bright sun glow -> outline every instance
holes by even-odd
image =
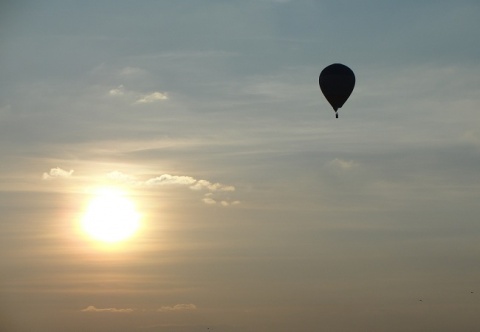
[[[134,235],[139,226],[140,216],[136,210],[132,201],[126,197],[124,193],[116,189],[102,189],[97,192],[95,196],[90,202],[86,211],[82,219],[82,228],[88,235],[97,240],[107,243],[113,243],[125,240]]]

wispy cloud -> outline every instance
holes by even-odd
[[[235,187],[233,186],[225,185],[218,183],[211,183],[210,181],[204,180],[197,180],[190,188],[193,190],[199,190],[220,191],[235,191]]]
[[[194,191],[205,191],[207,192],[202,199],[205,204],[210,205],[221,204],[219,205],[225,206],[236,205],[240,203],[239,201],[232,201],[225,199],[218,200],[213,197],[213,192],[231,192],[235,191],[235,187],[231,185],[227,185],[220,183],[213,183],[207,180],[201,179],[198,180],[192,177],[188,176],[179,176],[167,174],[162,175],[154,178],[148,179],[145,183],[146,186],[178,185],[183,185]]]
[[[210,205],[220,205],[226,207],[233,205],[237,205],[240,204],[240,201],[236,200],[218,199],[215,198],[213,193],[206,193],[203,198],[202,200],[205,204]]]
[[[138,180],[134,177],[118,171],[114,171],[106,174],[107,178],[120,182],[153,187],[157,186],[174,185],[188,186],[192,190],[197,191],[204,190],[212,192],[220,191],[231,192],[235,191],[235,186],[218,183],[219,182],[213,183],[207,180],[201,179],[196,179],[192,176],[164,174],[148,179],[144,181]]]
[[[75,170],[71,170],[67,171],[62,169],[58,167],[54,168],[53,168],[48,172],[44,172],[41,179],[48,180],[60,178],[67,178],[71,177],[74,171]]]
[[[194,304],[175,304],[177,305],[169,306],[163,306],[158,309],[158,311],[164,312],[171,311],[190,311],[197,310],[197,306]]]
[[[123,85],[119,85],[119,86],[110,90],[109,93],[110,96],[121,96],[125,94],[125,87]]]
[[[148,104],[156,102],[168,100],[169,98],[168,93],[166,92],[155,91],[150,93],[145,93],[133,90],[127,89],[122,83],[116,87],[112,88],[108,91],[108,96],[113,98],[117,98],[121,97],[129,99],[133,104]]]
[[[159,101],[167,100],[168,98],[168,94],[165,92],[159,92],[157,91],[152,93],[141,96],[140,98],[136,100],[136,103],[151,103]]]
[[[192,185],[194,184],[198,181],[192,177],[188,176],[181,176],[166,174],[165,174],[160,175],[160,176],[148,179],[143,183],[147,186],[151,186],[172,185]]]
[[[93,305],[88,306],[85,308],[80,310],[81,312],[94,313],[103,313],[126,314],[136,312],[179,312],[192,311],[197,310],[197,305],[190,303],[188,304],[177,304],[170,306],[162,306],[156,310],[152,309],[144,309],[122,308],[117,308],[113,307],[107,308],[98,308]]]
[[[193,191],[201,191],[205,193],[201,201],[208,205],[213,205],[218,204],[224,206],[238,205],[241,202],[237,200],[232,200],[224,198],[218,199],[213,196],[214,194],[221,195],[229,192],[233,192],[237,189],[232,185],[228,185],[217,182],[213,182],[203,179],[197,179],[193,177],[184,175],[178,175],[164,174],[144,180],[138,179],[130,175],[118,171],[114,171],[107,174],[106,177],[111,180],[124,184],[129,185],[150,187],[151,188],[163,186],[183,186]]]
[[[135,310],[134,309],[128,308],[95,308],[97,307],[90,305],[92,306],[85,307],[87,308],[81,310],[82,312],[101,313],[131,313]]]

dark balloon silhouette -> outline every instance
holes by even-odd
[[[320,88],[325,97],[333,108],[336,114],[336,118],[338,118],[338,109],[342,107],[353,91],[355,84],[355,75],[351,69],[343,64],[335,63],[324,68],[320,74],[319,81]]]

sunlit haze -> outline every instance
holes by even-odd
[[[133,202],[129,199],[119,189],[106,188],[98,190],[90,201],[87,209],[82,218],[82,228],[87,234],[95,239],[103,242],[112,243],[124,240],[134,235],[139,226],[140,216],[136,210]]]

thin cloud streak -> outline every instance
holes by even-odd
[[[135,181],[133,177],[117,171],[114,171],[107,174],[106,176],[111,179],[141,186],[153,187],[173,185],[186,186],[192,190],[196,191],[200,191],[204,190],[212,192],[220,191],[227,192],[232,192],[236,190],[234,186],[218,183],[213,183],[207,180],[201,179],[196,179],[190,176],[178,175],[165,174],[142,181],[138,180]]]
[[[190,311],[197,310],[197,306],[194,304],[175,304],[177,305],[169,306],[163,306],[158,309],[159,312],[169,312],[176,311],[174,312],[183,311]]]
[[[169,99],[168,92],[163,92],[155,91],[147,94],[127,89],[122,83],[116,87],[109,90],[107,95],[113,98],[128,97],[133,100],[133,104],[149,104],[161,101],[165,101]]]
[[[144,104],[148,103],[152,103],[157,101],[161,101],[169,99],[167,93],[163,92],[154,92],[143,96],[136,100],[136,103]]]
[[[184,312],[193,311],[197,310],[197,305],[190,303],[185,304],[178,304],[170,306],[163,306],[157,309],[158,310],[146,309],[120,308],[110,307],[112,308],[98,308],[93,305],[88,306],[85,308],[80,310],[81,312],[90,313],[102,313],[125,314],[130,314],[136,312],[146,313],[147,312]]]
[[[42,179],[47,180],[57,179],[61,178],[65,179],[66,178],[70,178],[72,175],[74,171],[75,170],[71,170],[67,171],[62,169],[58,167],[54,168],[53,168],[48,172],[43,173],[42,178]]]
[[[95,308],[97,307],[91,305],[81,310],[82,312],[93,313],[118,313],[122,314],[129,313],[133,313],[134,311],[134,309],[128,308],[120,308],[122,309],[116,308]]]

